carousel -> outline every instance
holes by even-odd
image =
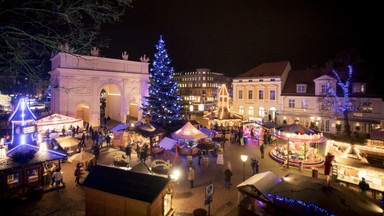
[[[40,134],[48,133],[52,133],[57,134],[57,136],[53,136],[53,138],[57,138],[61,135],[72,135],[72,131],[71,128],[74,127],[76,128],[78,125],[82,130],[83,126],[83,120],[72,117],[59,114],[56,113],[40,119],[36,121],[37,129]],[[66,134],[62,134],[62,129],[64,129]]]
[[[270,156],[275,160],[281,163],[286,164],[289,166],[296,166],[298,167],[301,163],[304,168],[312,168],[319,167],[323,166],[324,161],[324,157],[326,149],[326,138],[322,134],[306,128],[297,121],[295,123],[287,126],[278,127],[271,130],[271,135],[281,140],[286,140],[287,142],[282,145],[279,141],[275,148],[270,152]]]

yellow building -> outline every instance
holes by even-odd
[[[291,68],[289,61],[281,61],[279,62],[274,62],[264,63],[240,75],[233,79],[233,110],[243,116],[243,120],[255,120],[276,121],[278,113],[282,112],[283,102],[281,95],[283,86],[284,88],[285,81]]]

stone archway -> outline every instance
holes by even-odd
[[[100,114],[100,92],[104,89],[107,95],[106,102],[106,114],[112,119],[125,123],[127,115],[131,112],[133,116],[140,120],[141,116],[141,112],[140,107],[148,93],[148,84],[149,80],[148,67],[149,63],[125,60],[105,58],[94,56],[82,56],[65,53],[59,53],[51,59],[52,65],[52,69],[49,73],[51,76],[51,84],[56,87],[52,94],[51,107],[51,112],[72,116],[82,116],[83,120],[94,126],[99,126],[102,121]]]

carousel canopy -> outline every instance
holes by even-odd
[[[304,135],[313,135],[318,133],[305,127],[297,122],[294,122],[296,123],[286,126],[284,126],[276,128],[278,130],[282,132],[288,133],[292,133]]]
[[[184,126],[172,134],[172,138],[175,139],[194,140],[200,139],[203,138],[208,138],[208,136],[202,132],[200,131],[189,122],[187,122]]]

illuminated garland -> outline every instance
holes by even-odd
[[[337,216],[335,214],[331,213],[324,209],[314,204],[308,203],[298,200],[288,198],[279,196],[277,195],[268,194],[268,196],[276,200],[284,202],[289,204],[300,205],[308,209],[312,212],[316,213],[317,216],[320,212],[321,215]]]

